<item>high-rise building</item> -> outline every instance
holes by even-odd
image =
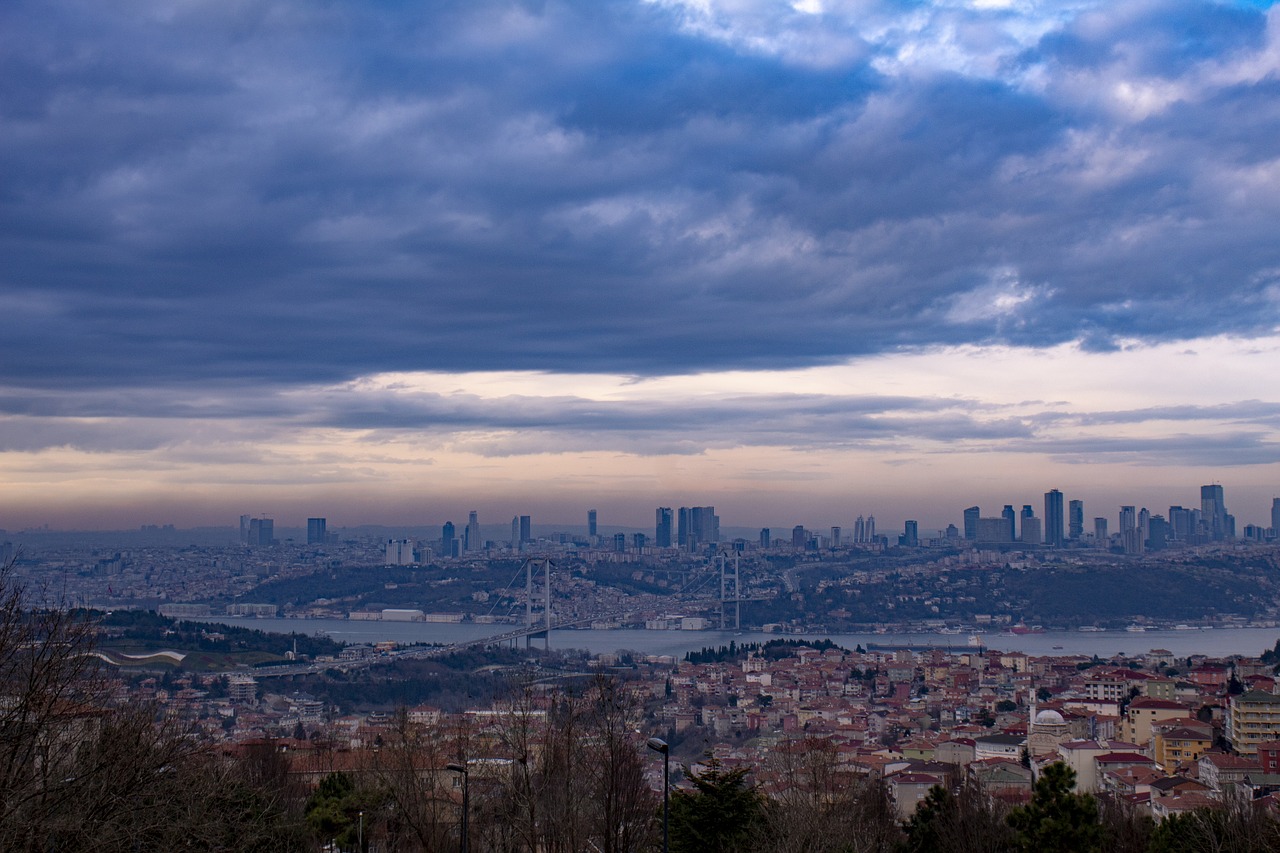
[[[1201,507],[1202,519],[1209,537],[1215,541],[1225,539],[1228,535],[1228,529],[1227,512],[1225,508],[1223,486],[1214,484],[1201,486]]]
[[[1082,538],[1084,534],[1084,506],[1082,500],[1071,500],[1068,506],[1068,535],[1071,540],[1078,540]]]
[[[853,542],[857,544],[864,544],[866,541],[865,520],[863,516],[859,515],[854,525]]]
[[[691,511],[691,519],[693,530],[699,544],[706,543],[716,543],[720,542],[719,525],[719,518],[715,513],[713,506],[693,507]]]
[[[322,544],[326,543],[327,531],[327,522],[326,518],[307,518],[307,545]]]
[[[771,528],[762,528],[759,537],[759,544],[762,549],[769,549],[771,546]]]
[[[840,548],[842,531],[841,527],[837,526],[833,526],[831,529],[831,548]]]
[[[660,507],[656,509],[655,532],[656,547],[669,549],[672,545],[672,510],[668,507]]]
[[[1013,505],[1005,505],[1000,515],[1006,520],[1008,527],[1008,541],[1012,542],[1017,540],[1016,517],[1016,512]]]
[[[1137,520],[1136,507],[1131,505],[1125,505],[1120,508],[1118,533],[1123,536],[1126,530],[1137,529]]]
[[[464,540],[463,549],[467,552],[473,552],[481,550],[483,546],[480,531],[478,519],[478,512],[473,510],[469,514],[469,520],[464,533]]]
[[[676,545],[681,549],[688,549],[692,547],[691,532],[691,510],[687,507],[680,507],[677,512],[677,538]]]
[[[1041,519],[1033,516],[1023,516],[1021,526],[1021,542],[1027,545],[1039,545],[1043,544],[1042,524]]]
[[[264,547],[274,544],[274,523],[272,518],[250,518],[248,526],[247,544],[256,547]]]
[[[1145,541],[1149,538],[1151,513],[1144,507],[1139,510],[1138,517],[1138,528],[1140,537]]]
[[[1168,518],[1171,538],[1180,541],[1187,541],[1195,534],[1196,522],[1193,516],[1193,511],[1178,505],[1169,506]]]
[[[646,545],[646,536],[642,533],[634,533],[632,536],[632,544],[634,549],[638,552],[642,552]]]
[[[677,525],[679,546],[692,551],[700,544],[718,542],[720,538],[719,531],[719,518],[714,511],[714,507],[682,507],[678,510]]]
[[[597,536],[597,509],[590,509],[587,516],[588,536],[593,539]]]
[[[874,515],[869,515],[866,522],[865,529],[865,542],[870,543],[875,543],[877,539],[876,528],[876,524]]]
[[[441,553],[446,556],[451,557],[455,555],[456,551],[455,543],[456,539],[455,525],[450,521],[446,521],[442,527],[441,545],[442,545]]]
[[[412,542],[406,539],[399,540],[387,540],[385,547],[385,556],[384,565],[412,565],[415,561]]]
[[[240,541],[243,543],[248,544],[249,540],[249,529],[251,518],[249,515],[240,515],[239,519],[240,525]]]
[[[1160,550],[1164,549],[1171,534],[1171,527],[1162,515],[1150,515],[1148,528],[1147,543],[1149,550]]]
[[[520,536],[520,528],[518,516],[513,516],[510,526],[510,540],[511,548],[518,550],[522,543]]]
[[[1063,495],[1058,489],[1052,489],[1044,495],[1045,508],[1044,521],[1044,543],[1051,547],[1061,547],[1065,544],[1064,525],[1064,511]]]
[[[979,545],[990,544],[1004,544],[1012,541],[1009,532],[1008,520],[1004,516],[1000,517],[979,518],[977,522],[974,542]]]
[[[533,542],[531,532],[531,516],[522,514],[519,518],[519,532],[520,544],[522,545]]]
[[[1094,517],[1094,534],[1096,547],[1109,548],[1108,524],[1106,517]]]
[[[791,541],[792,547],[798,550],[804,550],[807,539],[805,528],[801,525],[797,525],[793,528]]]
[[[625,533],[620,532],[615,534],[613,538],[614,544],[614,552],[626,552],[626,537]]]
[[[904,532],[901,544],[908,547],[918,547],[919,543],[918,528],[918,522],[915,520],[907,520],[904,524]]]
[[[1280,497],[1274,497],[1271,509],[1271,520],[1272,536],[1276,538],[1280,538]]]
[[[965,540],[971,541],[975,541],[977,537],[977,527],[980,516],[980,508],[976,505],[965,509],[963,513],[964,533]]]

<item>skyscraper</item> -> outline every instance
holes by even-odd
[[[1123,537],[1126,531],[1137,528],[1137,520],[1136,507],[1131,505],[1125,505],[1120,508],[1118,533]]]
[[[907,520],[904,524],[904,532],[902,540],[903,545],[909,547],[916,547],[919,545],[918,524],[917,520]]]
[[[307,518],[307,545],[321,544],[325,544],[327,533],[327,522],[325,518]]]
[[[1021,523],[1021,541],[1027,545],[1039,545],[1043,544],[1043,539],[1041,519],[1034,516],[1023,516]]]
[[[797,525],[793,528],[791,541],[793,549],[804,550],[807,538],[805,529],[802,525]]]
[[[759,544],[762,549],[769,549],[771,546],[771,528],[762,528],[759,535]]]
[[[869,515],[866,522],[865,531],[865,542],[869,543],[873,543],[877,540],[876,528],[876,524],[874,515]]]
[[[1016,512],[1013,505],[1005,505],[1001,513],[1001,517],[1005,519],[1008,525],[1009,530],[1008,541],[1012,542],[1017,541]]]
[[[715,543],[719,541],[719,519],[712,506],[691,508],[691,528],[698,544],[707,543]]]
[[[831,548],[839,548],[841,544],[841,539],[842,531],[840,526],[833,526],[831,529]]]
[[[473,510],[469,514],[469,520],[464,535],[464,550],[468,552],[478,551],[482,549],[482,544],[478,520],[478,512]]]
[[[1280,497],[1275,497],[1273,501],[1271,509],[1271,518],[1272,536],[1280,539]]]
[[[865,520],[863,516],[859,515],[855,522],[853,537],[853,542],[857,544],[862,544],[866,542]]]
[[[676,544],[679,549],[688,549],[691,545],[691,520],[690,522],[691,510],[687,507],[680,507],[677,512],[677,537]]]
[[[248,532],[248,545],[253,546],[269,546],[274,544],[274,523],[272,518],[250,518]]]
[[[1202,520],[1210,538],[1216,541],[1225,538],[1228,534],[1227,512],[1225,508],[1223,486],[1214,484],[1201,486]]]
[[[1109,547],[1108,525],[1106,517],[1094,517],[1094,527],[1095,545],[1104,549]]]
[[[963,513],[964,533],[965,540],[970,541],[975,541],[977,537],[978,520],[980,517],[980,508],[976,505],[965,509]]]
[[[532,542],[531,527],[531,516],[522,514],[519,518],[519,533],[521,545]]]
[[[518,550],[521,544],[519,520],[518,516],[513,516],[510,527],[511,531],[510,536],[510,540],[511,548]]]
[[[588,536],[593,539],[597,536],[597,509],[590,509],[587,516]]]
[[[1072,540],[1078,540],[1082,538],[1084,533],[1084,508],[1082,500],[1073,500],[1069,502],[1068,514],[1069,526],[1069,538]]]
[[[441,542],[442,548],[441,553],[447,557],[451,557],[455,555],[456,548],[455,544],[456,538],[455,525],[450,521],[446,521],[442,527],[442,533]]]
[[[655,530],[656,547],[667,548],[672,547],[672,510],[668,507],[660,507],[656,509]]]
[[[1044,543],[1051,547],[1063,547],[1065,540],[1064,531],[1063,494],[1056,488],[1044,494],[1045,507],[1044,522]]]

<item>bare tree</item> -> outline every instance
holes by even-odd
[[[383,792],[390,810],[388,833],[393,849],[420,850],[447,849],[458,825],[458,804],[453,791],[453,775],[446,768],[460,749],[456,736],[451,740],[441,726],[415,723],[410,720],[407,709],[401,708],[397,713],[381,747],[373,753],[366,771],[369,783]]]
[[[590,820],[590,833],[595,846],[604,853],[629,853],[650,847],[654,839],[654,817],[660,800],[645,782],[641,746],[636,735],[641,706],[638,696],[616,678],[601,674],[594,679],[589,700],[589,728],[586,763],[590,775],[591,801],[594,805]]]
[[[114,703],[112,686],[93,655],[95,628],[88,614],[60,607],[30,606],[9,565],[0,570],[0,838],[6,849],[25,850],[102,851],[185,848],[199,850],[297,849],[300,842],[279,799],[173,723],[157,725],[154,708]]]
[[[836,745],[827,738],[803,737],[782,742],[773,752],[765,771],[769,796],[766,812],[767,835],[760,845],[771,853],[800,853],[804,851],[849,851],[856,853],[892,850],[902,835],[882,784],[859,777],[841,766]]]

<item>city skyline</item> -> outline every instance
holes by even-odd
[[[597,508],[602,525],[652,526],[654,507],[713,506],[727,524],[841,526],[874,512],[884,532],[915,519],[923,531],[961,522],[964,507],[1042,506],[1049,489],[1085,504],[1084,530],[1122,506],[1198,506],[1196,487],[1221,482],[1240,524],[1264,524],[1280,485],[1280,398],[1269,380],[1280,360],[1280,12],[1268,2],[914,4],[700,0],[522,3],[500,0],[390,8],[280,0],[266,7],[141,2],[131,8],[17,1],[5,10],[0,240],[7,263],[0,279],[0,528],[127,529],[144,524],[223,525],[248,511],[287,522],[426,524],[522,514],[568,523]]]

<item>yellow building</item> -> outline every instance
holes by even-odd
[[[1167,700],[1148,697],[1138,697],[1131,701],[1126,709],[1121,728],[1121,739],[1140,745],[1146,745],[1152,740],[1153,725],[1162,721],[1187,716],[1188,710],[1185,705]]]
[[[1178,764],[1196,762],[1213,744],[1212,734],[1203,731],[1184,726],[1173,728],[1157,728],[1152,741],[1152,756],[1158,765],[1168,772],[1172,771]]]

